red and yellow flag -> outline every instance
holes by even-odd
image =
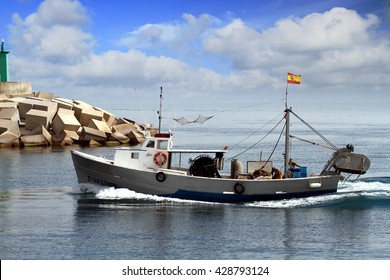
[[[294,74],[290,73],[288,73],[287,76],[287,83],[296,84],[300,84],[302,79],[301,75]]]

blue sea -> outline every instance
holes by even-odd
[[[371,168],[364,176],[340,183],[337,193],[317,197],[267,202],[256,202],[240,204],[221,204],[163,198],[136,193],[123,189],[89,186],[90,193],[81,193],[71,159],[70,148],[109,158],[114,154],[113,147],[61,147],[10,149],[0,149],[0,259],[77,260],[113,259],[118,260],[226,259],[301,260],[390,260],[390,136],[387,106],[366,108],[363,103],[353,109],[347,106],[336,105],[330,110],[321,110],[317,107],[306,107],[298,108],[306,114],[298,114],[338,147],[353,143],[356,152],[365,154],[371,159]],[[252,152],[240,153],[260,140],[277,122],[268,123],[274,116],[276,121],[282,116],[276,111],[243,107],[239,110],[226,110],[222,112],[199,112],[214,117],[203,124],[191,124],[183,127],[166,118],[165,126],[175,132],[175,147],[222,148],[227,144],[231,149],[226,157],[242,158],[268,159],[281,130],[257,144]],[[319,172],[333,151],[293,140],[292,157],[301,164],[308,167],[308,172]],[[291,133],[317,141],[303,125],[293,123]],[[282,148],[277,148],[272,157],[275,166],[282,166]],[[174,117],[184,116],[194,120],[199,113],[192,110],[183,110]],[[225,170],[231,164],[227,160]]]

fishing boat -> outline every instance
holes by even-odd
[[[108,159],[74,150],[70,151],[79,183],[94,184],[117,188],[125,188],[138,193],[174,198],[201,201],[228,203],[277,200],[315,196],[336,192],[340,180],[345,177],[342,173],[362,175],[366,173],[370,165],[370,160],[363,154],[355,153],[353,145],[348,145],[344,148],[334,147],[334,152],[320,173],[316,175],[307,175],[307,169],[292,162],[290,156],[290,118],[292,114],[298,117],[287,105],[284,111],[285,131],[284,173],[273,165],[271,160],[255,160],[246,162],[246,169],[239,159],[232,159],[230,163],[231,170],[226,174],[220,174],[228,148],[211,150],[197,149],[175,149],[173,145],[173,134],[169,132],[161,132],[161,93],[160,96],[159,133],[146,135],[141,146],[116,148],[114,158]],[[186,166],[183,162],[186,154],[190,154],[195,157]]]

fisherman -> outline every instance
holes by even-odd
[[[290,159],[288,163],[290,167],[291,170],[291,168],[300,167],[300,165],[294,162],[293,159]]]
[[[272,167],[272,179],[282,179],[284,176],[283,172],[279,169],[275,167]]]
[[[293,172],[295,171],[299,171],[299,169],[300,165],[293,161],[294,160],[290,158],[288,163],[289,167],[289,168],[287,172],[288,172],[288,178],[292,178],[293,176]]]
[[[252,177],[254,179],[258,178],[260,179],[265,177],[269,177],[273,175],[272,174],[263,169],[263,167],[259,169],[258,169],[253,172]]]

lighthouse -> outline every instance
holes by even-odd
[[[32,94],[32,82],[11,82],[9,79],[8,56],[9,52],[5,50],[4,38],[1,43],[0,54],[0,101],[3,94],[8,98],[11,96]]]
[[[8,51],[5,51],[4,41],[3,39],[1,43],[0,58],[0,82],[8,82],[9,80],[8,61]]]

